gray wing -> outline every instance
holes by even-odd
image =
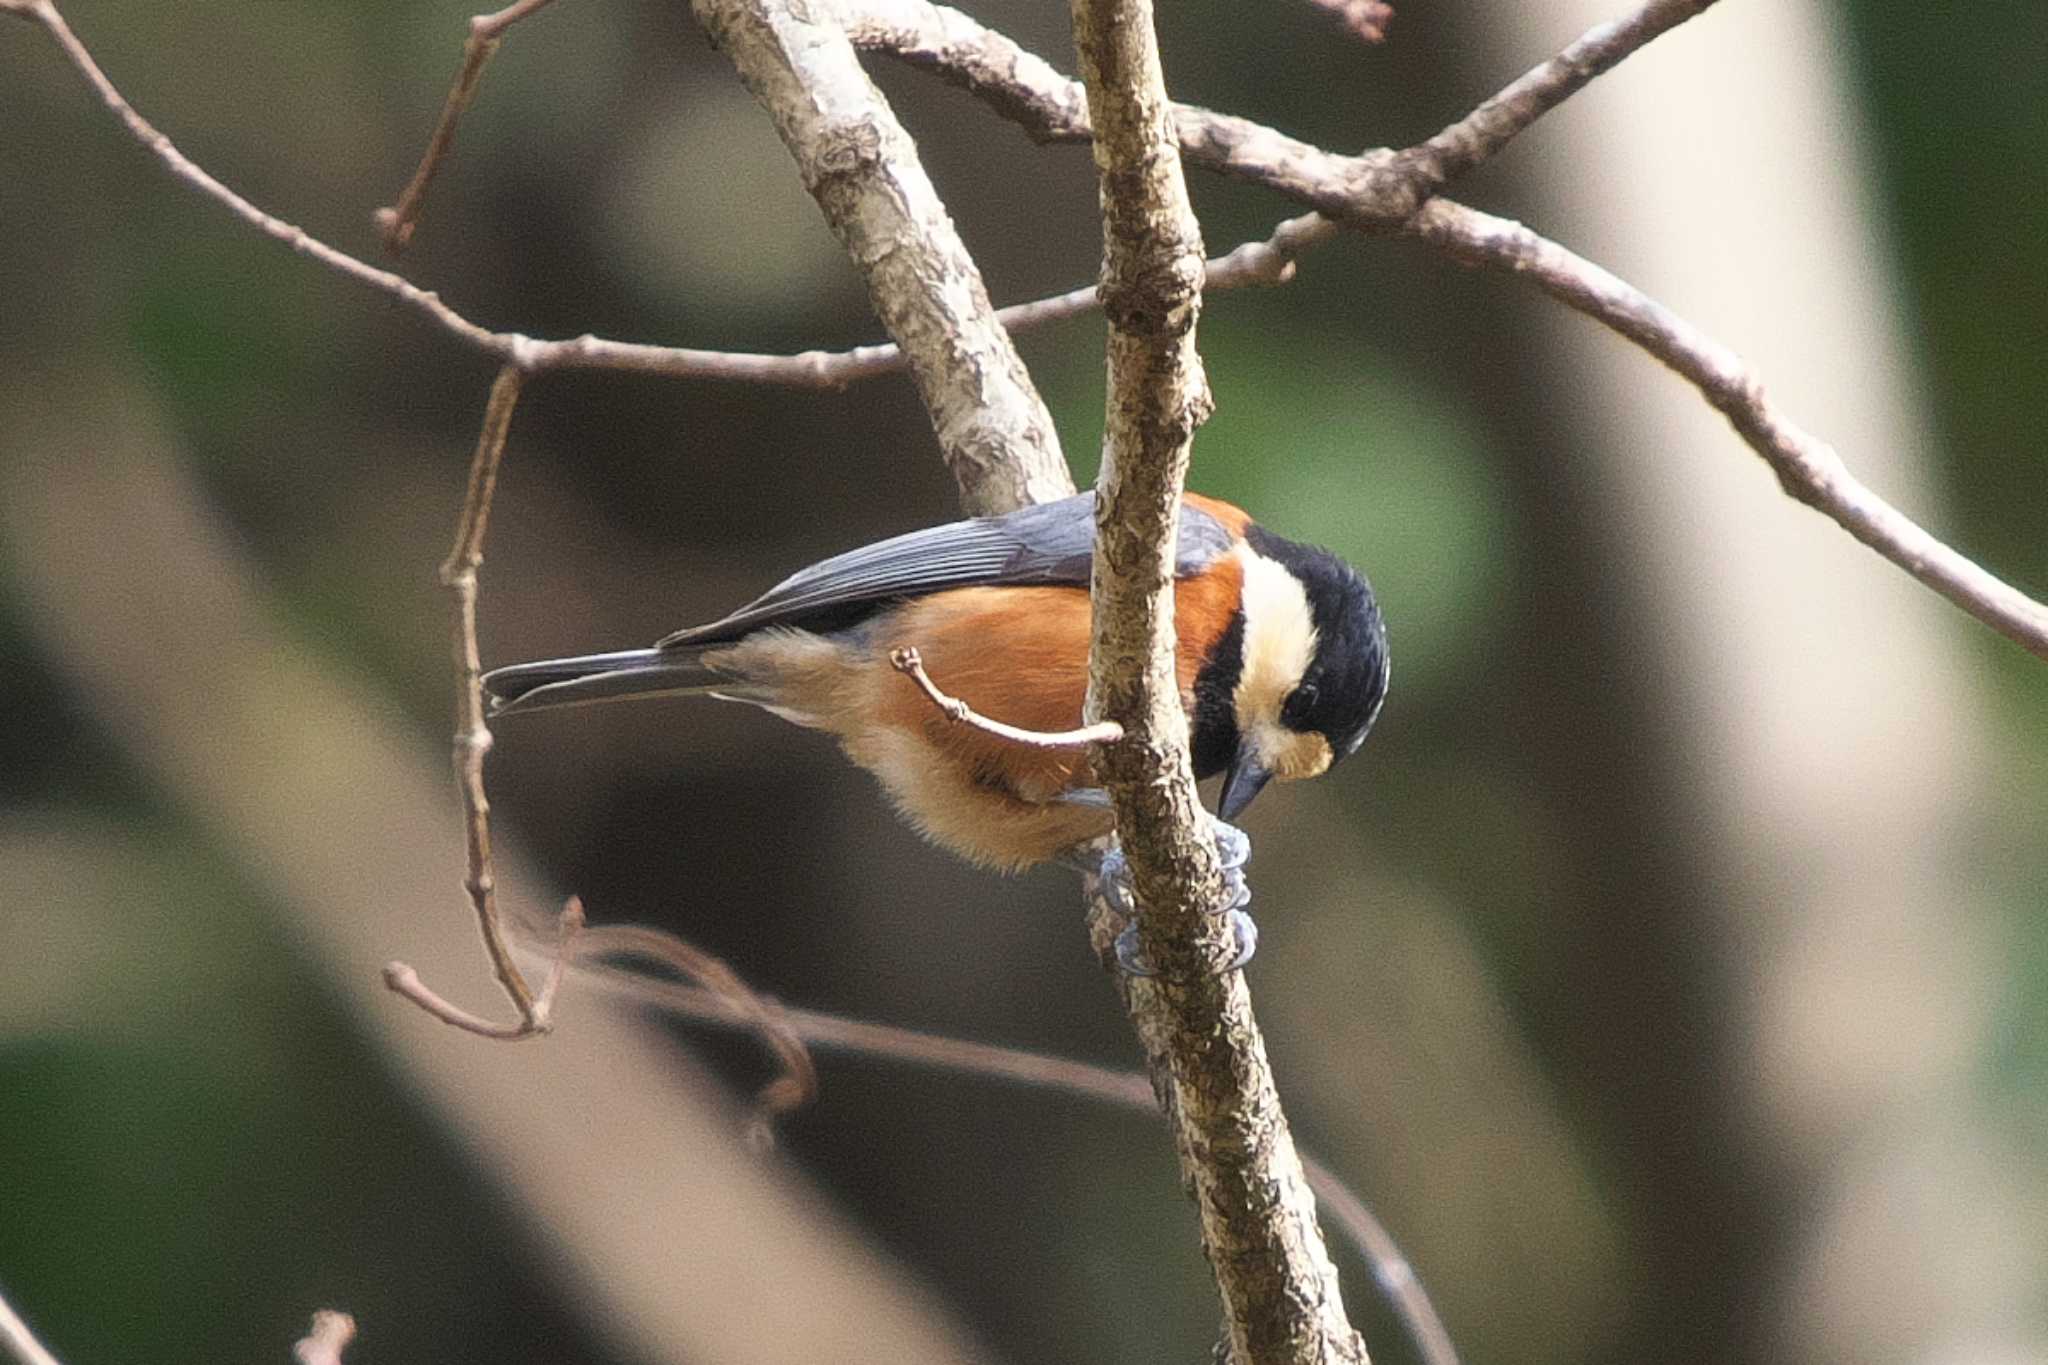
[[[1093,492],[997,516],[967,520],[908,533],[830,558],[798,572],[724,618],[674,633],[657,643],[661,649],[724,643],[770,625],[801,626],[845,619],[845,609],[968,586],[1015,585],[1088,585],[1094,532]],[[1230,548],[1232,536],[1220,522],[1196,507],[1182,505],[1175,573],[1182,578],[1198,571]]]

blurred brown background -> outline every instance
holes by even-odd
[[[2048,1360],[2047,928],[2048,672],[1789,502],[1720,420],[1644,356],[1511,281],[1465,273],[1408,244],[1348,242],[1311,256],[1291,287],[1214,298],[1201,335],[1218,402],[1192,482],[1367,568],[1391,619],[1396,691],[1371,743],[1329,782],[1268,794],[1250,815],[1263,951],[1250,972],[1300,1139],[1339,1168],[1399,1236],[1471,1362]],[[375,964],[404,956],[465,1002],[494,1000],[467,932],[446,751],[446,613],[436,585],[490,368],[405,312],[255,236],[160,173],[29,24],[0,28],[0,1284],[68,1361],[278,1359],[315,1305],[361,1317],[355,1360],[795,1359],[753,1302],[826,1303],[809,1269],[758,1249],[769,1205],[720,1200],[763,1172],[684,1102],[704,1066],[744,1087],[761,1074],[750,1048],[571,1000],[559,1038],[513,1050],[453,1037],[383,994]],[[1596,83],[1461,191],[1612,266],[1756,361],[1780,400],[1906,510],[2023,586],[2048,589],[2048,180],[2048,11],[1859,3],[1722,6]],[[669,925],[789,1001],[1122,1065],[1133,1053],[1061,873],[989,879],[921,846],[823,741],[747,711],[649,704],[503,726],[490,781],[521,904],[581,893],[599,919]],[[874,340],[861,292],[760,115],[677,5],[569,3],[510,35],[404,269],[489,326],[768,351]],[[1202,1359],[1217,1314],[1156,1126],[1079,1101],[838,1059],[772,1165],[816,1183],[777,1197],[823,1262],[922,1285],[890,1315],[856,1290],[840,1359],[909,1359],[923,1313],[980,1359],[1092,1362]],[[956,510],[907,380],[827,395],[566,374],[534,386],[516,422],[483,579],[487,660],[624,646],[719,612],[809,559]],[[440,105],[467,13],[453,6],[76,2],[67,13],[125,94],[200,163],[280,216],[364,256]],[[1338,148],[1416,141],[1610,11],[1591,4],[1404,6],[1385,47],[1361,49],[1305,4],[1202,2],[1163,15],[1175,91]],[[1075,286],[1098,259],[1093,176],[1085,148],[1038,149],[963,95],[878,65],[1001,303]],[[1084,482],[1100,435],[1100,323],[1089,319],[1021,339]],[[1287,206],[1199,175],[1193,184],[1212,250],[1267,232]],[[1070,68],[1060,8],[988,2],[973,11]],[[1407,1358],[1361,1266],[1345,1254],[1346,1294],[1380,1361]]]

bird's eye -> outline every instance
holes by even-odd
[[[1318,689],[1314,682],[1302,682],[1286,699],[1283,705],[1283,718],[1293,722],[1305,717],[1314,706],[1318,697]]]

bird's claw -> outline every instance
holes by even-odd
[[[1245,832],[1219,819],[1211,822],[1227,893],[1222,911],[1231,928],[1234,950],[1231,960],[1220,969],[1219,974],[1241,969],[1255,954],[1258,937],[1257,926],[1245,910],[1252,896],[1243,868],[1250,858],[1251,842]],[[1095,868],[1104,898],[1125,923],[1113,946],[1119,967],[1132,976],[1152,976],[1158,974],[1140,948],[1137,925],[1140,909],[1131,889],[1128,862],[1119,844],[1113,841],[1101,854]]]
[[[1255,921],[1244,910],[1233,907],[1224,912],[1233,940],[1233,956],[1218,969],[1218,976],[1242,969],[1255,956],[1258,940],[1258,931]],[[1127,974],[1136,977],[1152,977],[1158,975],[1157,969],[1145,955],[1139,937],[1137,919],[1130,919],[1116,937],[1113,947],[1119,968]]]

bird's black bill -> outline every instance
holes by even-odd
[[[1271,771],[1262,763],[1248,745],[1241,744],[1227,769],[1218,805],[1218,815],[1226,822],[1233,821],[1255,798],[1271,778]]]

